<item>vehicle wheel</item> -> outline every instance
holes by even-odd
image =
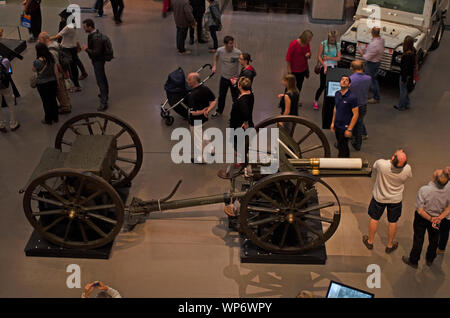
[[[337,229],[340,221],[341,207],[338,197],[331,187],[322,180],[307,173],[299,172],[285,172],[265,177],[251,187],[241,202],[240,213],[240,231],[257,246],[267,251],[280,254],[302,254],[312,250],[322,245],[333,236]]]
[[[167,126],[171,126],[172,125],[174,121],[174,117],[172,116],[167,117],[165,119],[165,123]]]
[[[100,247],[110,243],[120,232],[124,219],[124,206],[120,197],[113,187],[103,179],[91,173],[82,173],[73,169],[55,169],[47,172],[36,178],[28,185],[23,198],[23,206],[26,217],[35,230],[44,238],[53,243],[66,248],[89,249]]]
[[[143,162],[143,149],[142,144],[135,130],[128,124],[119,118],[109,114],[103,113],[88,113],[76,116],[64,123],[58,132],[55,141],[55,148],[66,152],[70,151],[72,144],[78,135],[111,135],[116,137],[116,145],[117,157],[113,167],[113,177],[110,181],[113,186],[118,188],[127,186],[137,174]]]
[[[431,51],[435,50],[439,47],[444,31],[445,27],[443,23],[441,21],[441,25],[431,46],[430,49]]]

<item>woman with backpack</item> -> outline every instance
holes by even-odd
[[[3,116],[2,108],[3,104],[8,107],[10,115],[9,127],[11,131],[17,130],[20,126],[19,122],[16,119],[14,109],[14,95],[12,87],[11,76],[9,71],[11,67],[9,59],[0,55],[0,131],[6,134],[7,130],[6,125],[6,121]]]
[[[50,125],[58,122],[58,107],[56,98],[57,94],[57,74],[58,70],[53,56],[46,45],[42,43],[38,43],[35,48],[36,50],[36,59],[33,63],[33,71],[37,73],[36,86],[41,98],[43,105],[45,117],[41,122],[44,124]]]
[[[209,5],[206,11],[205,17],[206,23],[205,21],[205,26],[209,29],[211,36],[213,40],[213,47],[210,47],[209,50],[210,53],[215,53],[218,47],[217,31],[219,31],[222,29],[221,18],[221,13],[219,4],[217,0],[208,0]]]

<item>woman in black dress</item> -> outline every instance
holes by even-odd
[[[278,97],[280,101],[279,107],[281,108],[281,115],[291,115],[298,116],[299,92],[296,83],[296,77],[291,74],[286,74],[282,79],[282,83],[285,88],[285,92],[283,94],[279,94]],[[292,133],[293,123],[279,123],[283,126],[290,132]]]
[[[235,129],[241,128],[245,130],[251,127],[254,127],[252,116],[254,103],[254,96],[251,90],[251,80],[245,77],[241,77],[238,82],[238,87],[240,94],[239,96],[233,104],[230,117],[230,128]],[[247,158],[249,141],[246,136],[245,143],[245,153],[240,156],[238,152],[240,147],[237,144],[238,139],[233,133],[232,135],[233,139],[229,141],[233,143],[235,154],[240,160],[234,164],[230,164],[227,168],[219,170],[218,175],[220,178],[227,179],[242,169],[245,165],[245,163],[239,163],[239,161],[243,162],[247,162]],[[233,212],[232,210],[226,213],[231,216]]]
[[[254,127],[254,124],[252,120],[252,115],[254,103],[254,96],[251,90],[251,80],[245,77],[241,77],[238,82],[238,87],[240,94],[237,100],[233,103],[230,118],[230,128],[236,129],[238,128],[242,128],[245,130],[250,127]]]

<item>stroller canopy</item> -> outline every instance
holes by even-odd
[[[178,69],[169,74],[168,78],[165,84],[164,88],[167,94],[186,94],[187,92],[191,90],[186,81],[184,72],[180,66]]]

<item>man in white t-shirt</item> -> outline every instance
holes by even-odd
[[[404,185],[408,178],[412,178],[411,166],[407,164],[407,157],[404,151],[401,149],[396,151],[391,160],[378,159],[373,166],[373,171],[377,172],[376,181],[373,190],[373,196],[368,209],[368,213],[370,217],[369,228],[369,235],[363,235],[363,242],[368,249],[373,249],[373,245],[374,237],[377,231],[379,221],[386,207],[389,225],[388,236],[388,243],[385,252],[390,253],[397,249],[398,243],[394,239],[397,229],[397,223],[401,215],[402,209],[402,204]]]

